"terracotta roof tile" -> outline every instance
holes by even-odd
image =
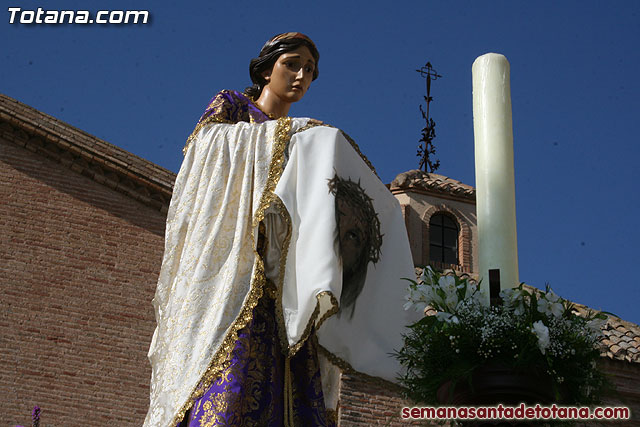
[[[620,341],[618,344],[620,347],[626,351],[631,347],[631,343],[630,343],[626,341]]]
[[[622,360],[634,363],[640,363],[640,326],[630,322],[625,321],[614,316],[609,316],[606,323],[602,326],[603,337],[600,342],[602,355],[615,360]],[[579,304],[575,304],[577,310],[582,313],[586,313],[590,308]]]
[[[429,173],[419,170],[411,170],[397,175],[390,185],[390,190],[395,193],[403,191],[412,191],[443,194],[456,198],[475,202],[475,188],[461,182],[445,176],[433,173]]]
[[[609,316],[607,322],[603,327],[604,338],[601,343],[603,344],[603,353],[607,354],[614,353],[608,357],[613,359],[624,360],[635,363],[640,363],[640,326],[623,320],[613,316]],[[609,347],[607,352],[608,343],[614,344]]]

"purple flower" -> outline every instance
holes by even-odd
[[[41,409],[36,405],[33,410],[32,413],[32,419],[33,423],[32,426],[35,427],[39,427],[39,425]]]

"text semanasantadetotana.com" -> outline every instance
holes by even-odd
[[[87,10],[45,10],[39,7],[35,10],[26,10],[19,7],[8,7],[9,17],[9,23],[30,24],[137,24],[147,24],[149,20],[149,11],[143,10],[98,10],[94,18],[91,12]]]
[[[550,406],[542,406],[538,404],[534,406],[528,406],[523,403],[518,406],[505,406],[501,404],[496,406],[462,407],[402,407],[401,414],[401,419],[513,419],[517,420],[532,419],[576,420],[597,419],[621,420],[630,418],[630,411],[628,407],[596,407],[592,408],[584,407],[558,406],[554,404]]]

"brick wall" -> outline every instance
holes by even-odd
[[[415,425],[442,425],[425,421],[410,421],[401,419],[401,408],[416,406],[413,402],[402,398],[401,392],[398,387],[392,384],[382,384],[360,376],[342,374],[340,389],[339,418],[339,427],[363,427],[377,425],[396,427]],[[612,422],[580,422],[576,425],[582,427],[608,426],[613,425],[640,426],[640,368],[639,364],[607,359],[602,359],[602,366],[615,389],[606,395],[603,400],[603,405],[616,407],[625,406],[631,410],[631,420]]]
[[[146,355],[155,324],[151,302],[162,257],[165,214],[88,178],[66,166],[35,153],[28,141],[30,136],[4,125],[0,129],[0,360],[0,421],[3,426],[19,424],[30,425],[31,410],[37,403],[42,409],[42,426],[140,426],[147,411],[150,370]]]
[[[603,358],[601,362],[602,369],[607,373],[612,384],[615,390],[609,393],[604,400],[604,404],[608,406],[627,406],[631,411],[632,420],[622,422],[626,426],[640,426],[640,364]],[[600,425],[613,425],[610,421],[608,424],[603,423]],[[599,424],[584,424],[590,426]]]
[[[415,425],[429,426],[442,424],[432,423],[428,421],[406,420],[401,420],[401,408],[407,406],[411,407],[417,404],[402,398],[400,390],[393,384],[384,385],[358,376],[342,374],[340,392],[339,427],[351,427],[382,426],[397,427]],[[637,364],[607,359],[603,359],[602,365],[615,389],[604,398],[603,405],[608,406],[627,406],[631,411],[632,420],[600,422],[580,422],[575,425],[582,427],[609,426],[613,425],[640,426],[640,395],[639,378],[640,368]]]
[[[339,411],[338,415],[340,427],[348,427],[383,426],[396,427],[416,425],[433,425],[424,421],[401,420],[401,409],[406,406],[411,407],[415,405],[408,400],[402,398],[399,387],[391,383],[377,382],[354,375],[348,375],[343,373],[341,378]]]

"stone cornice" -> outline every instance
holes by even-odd
[[[167,211],[176,175],[172,172],[85,132],[0,93],[0,126],[3,138],[58,162],[83,175],[123,193],[143,203],[165,212]]]

